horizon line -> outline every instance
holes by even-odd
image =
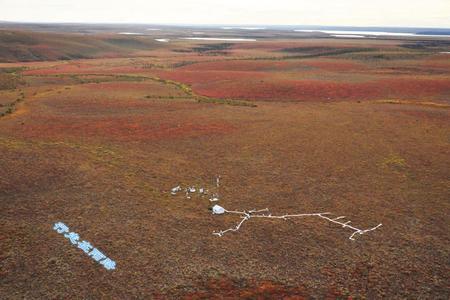
[[[406,26],[376,25],[323,25],[315,24],[311,25],[307,24],[271,24],[251,23],[247,24],[229,23],[158,23],[136,22],[96,22],[74,21],[20,21],[0,20],[0,23],[21,24],[52,24],[75,25],[149,25],[189,27],[199,27],[203,26],[210,27],[239,27],[246,26],[244,27],[253,26],[280,27],[293,27],[297,26],[302,27],[341,27],[364,28],[393,28],[416,29],[441,29],[450,30],[450,27],[422,26],[418,26],[410,25]],[[266,27],[261,29],[267,29]]]

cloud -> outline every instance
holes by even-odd
[[[92,22],[96,23],[107,22],[184,24],[260,24],[269,25],[273,24],[288,25],[342,25],[365,26],[413,26],[436,27],[450,27],[450,1],[446,0],[413,1],[401,0],[380,0],[376,1],[354,0],[312,0],[308,1],[296,0],[279,0],[275,1],[261,0],[228,0],[224,1],[204,0],[187,1],[183,0],[160,0],[156,1],[138,0],[117,1],[111,0],[0,0],[0,19],[10,21],[47,22]]]

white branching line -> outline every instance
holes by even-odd
[[[212,234],[222,237],[225,233],[238,231],[245,222],[252,218],[264,218],[288,220],[289,219],[299,217],[318,217],[332,223],[337,224],[345,228],[351,229],[353,232],[348,239],[355,240],[355,235],[361,235],[374,230],[383,225],[381,223],[374,227],[367,229],[360,229],[354,226],[350,225],[351,221],[344,222],[345,215],[333,218],[329,217],[331,213],[327,212],[309,213],[302,214],[272,215],[268,208],[258,210],[254,209],[249,211],[234,211],[228,210],[218,205],[214,205],[212,208],[213,214],[222,214],[227,213],[241,215],[241,221],[234,227],[225,230],[215,231]],[[190,186],[183,188],[179,185],[171,189],[171,195],[176,195],[184,190],[187,199],[191,199],[191,194],[198,192],[202,197],[209,194],[208,190],[202,187]],[[220,195],[220,176],[217,176],[214,183],[215,187],[215,192],[210,197],[209,202],[216,202],[220,200],[219,193]]]
[[[242,220],[234,227],[225,230],[215,231],[214,230],[213,234],[221,237],[226,233],[231,231],[235,232],[239,230],[243,223],[247,221],[252,218],[267,218],[289,220],[287,219],[298,217],[319,217],[333,223],[341,225],[344,228],[348,228],[354,231],[349,238],[351,240],[355,240],[354,236],[357,234],[361,235],[376,229],[382,225],[381,223],[376,226],[375,227],[363,230],[350,225],[349,224],[351,221],[342,222],[338,220],[345,219],[345,216],[342,216],[334,218],[330,218],[325,215],[330,215],[330,212],[326,212],[303,214],[296,214],[288,215],[272,216],[268,208],[259,210],[241,211],[230,211],[225,209],[225,213],[237,214],[242,216]],[[268,212],[270,214],[264,214],[264,212]]]

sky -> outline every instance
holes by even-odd
[[[425,1],[405,0],[272,0],[125,0],[0,0],[0,20],[5,21],[38,22],[124,23],[173,24],[230,24],[253,25],[318,25],[341,26],[384,26],[407,27],[439,27],[450,28],[450,0],[429,0]]]

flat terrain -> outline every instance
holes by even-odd
[[[203,299],[219,298],[280,299],[328,298],[333,299],[448,299],[450,276],[450,53],[450,39],[337,39],[309,36],[292,37],[262,32],[255,42],[198,41],[174,39],[166,44],[145,36],[119,35],[107,32],[85,34],[41,32],[8,28],[0,31],[0,237],[0,299],[91,299],[170,298]],[[275,214],[330,212],[335,216],[347,216],[354,226],[365,229],[383,223],[382,227],[349,241],[352,230],[314,218],[283,220],[251,219],[238,231],[218,237],[211,232],[235,226],[240,217],[233,215],[211,215],[209,198],[169,194],[172,187],[196,184],[213,190],[215,176],[221,175],[220,205],[231,211],[269,208]],[[116,262],[116,270],[106,270],[51,227],[60,220]],[[167,33],[171,38],[179,34],[180,29]],[[153,38],[164,37],[160,31]]]

